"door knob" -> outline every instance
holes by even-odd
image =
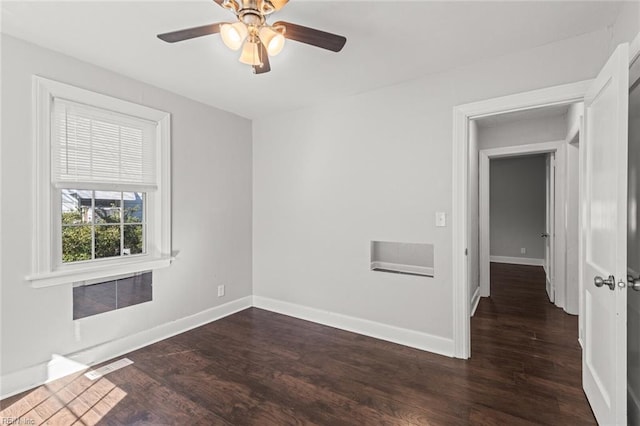
[[[628,287],[629,287],[636,291],[640,291],[640,276],[636,278],[635,278],[631,275],[627,275],[627,277]]]
[[[609,290],[614,290],[616,285],[615,284],[615,279],[613,275],[610,275],[608,278],[604,279],[600,276],[596,276],[594,279],[594,283],[596,287],[603,287],[601,286],[606,285],[611,289]]]
[[[550,235],[547,233],[542,233],[541,236],[543,238],[548,238]]]

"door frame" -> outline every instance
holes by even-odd
[[[471,309],[469,285],[469,275],[467,257],[468,253],[469,233],[468,225],[469,213],[467,196],[468,186],[469,124],[470,120],[512,112],[521,111],[548,106],[569,104],[582,101],[592,80],[587,80],[579,82],[557,86],[456,106],[453,110],[453,138],[452,173],[453,183],[452,228],[453,240],[452,244],[453,330],[454,357],[465,359],[470,358],[471,341],[470,329]]]
[[[555,245],[556,239],[556,217],[555,203],[556,197],[559,191],[556,191],[556,185],[559,180],[556,175],[556,166],[557,162],[555,152],[554,155],[548,157],[546,162],[545,191],[545,231],[548,235],[545,244],[545,259],[544,263],[545,277],[545,286],[548,297],[551,303],[558,305],[556,288],[558,283],[556,281],[556,267],[559,266],[555,257],[556,253],[560,252]],[[559,205],[564,205],[562,201]]]
[[[640,83],[640,72],[637,64],[640,62],[640,34],[639,34],[630,45],[630,72],[629,79],[630,89],[635,85]],[[629,401],[628,406],[627,420],[630,424],[635,420],[640,418],[640,393],[629,384],[629,372],[627,372],[627,400]],[[636,271],[629,267],[629,259],[628,261],[627,270],[628,274],[636,277],[640,272]],[[633,291],[629,292],[628,297],[634,297],[631,295]]]
[[[556,153],[564,148],[564,140],[496,148],[479,150],[479,219],[478,223],[479,229],[479,259],[480,281],[480,297],[486,297],[490,296],[490,188],[490,160],[495,159],[529,155]],[[555,204],[551,210],[555,213]]]

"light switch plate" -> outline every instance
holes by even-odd
[[[444,212],[436,212],[435,221],[436,219],[436,227],[446,227],[446,213]]]

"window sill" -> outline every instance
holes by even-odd
[[[414,265],[410,265],[376,261],[371,262],[371,271],[387,272],[410,275],[423,276],[430,277],[434,277],[434,268],[430,267]]]
[[[102,265],[93,265],[82,269],[64,270],[60,270],[51,272],[34,274],[26,277],[33,288],[40,288],[70,284],[74,282],[96,279],[105,278],[112,276],[168,267],[174,259],[173,257],[159,257],[157,258],[146,258],[133,261]]]

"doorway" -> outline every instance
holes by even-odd
[[[453,218],[455,225],[453,231],[453,243],[454,355],[460,358],[468,358],[470,354],[470,299],[468,256],[470,207],[468,203],[470,136],[472,132],[471,122],[478,118],[548,106],[584,101],[584,131],[580,132],[585,139],[580,156],[580,175],[579,281],[582,285],[579,292],[585,298],[579,302],[583,313],[581,320],[583,388],[598,420],[603,423],[627,424],[627,404],[623,395],[627,393],[627,283],[619,278],[627,275],[627,194],[628,148],[629,67],[640,55],[640,33],[630,47],[625,43],[618,45],[594,80],[549,88],[454,107]]]
[[[578,269],[569,265],[569,248],[577,253],[579,248],[578,233],[568,233],[568,225],[578,223],[578,210],[569,206],[569,192],[580,180],[569,181],[570,170],[578,170],[579,131],[575,134],[572,129],[579,128],[580,104],[567,104],[472,120],[473,132],[469,150],[470,171],[475,157],[478,164],[478,252],[469,251],[469,270],[474,272],[473,261],[477,255],[481,292],[473,307],[477,306],[471,325],[473,358],[483,359],[493,354],[524,366],[525,374],[513,373],[517,379],[512,391],[526,393],[544,388],[545,394],[558,401],[560,405],[573,406],[575,418],[567,419],[567,423],[596,424],[587,400],[582,393],[581,374],[582,349],[578,341],[578,317],[569,315],[565,310],[577,315],[579,294],[576,277],[573,285],[568,285],[568,276],[576,275]],[[469,209],[473,211],[473,182],[475,175],[469,174]],[[543,362],[549,371],[537,370]],[[471,239],[474,229],[470,223],[468,231]],[[562,376],[548,373],[561,370]],[[574,150],[569,154],[569,143]],[[565,391],[557,392],[561,386]]]
[[[481,297],[491,296],[489,267],[491,262],[537,266],[543,267],[545,274],[545,285],[549,301],[571,314],[577,315],[579,311],[578,266],[575,260],[579,246],[577,229],[578,215],[578,173],[579,163],[578,150],[582,103],[566,104],[481,118],[470,122],[469,158],[468,195],[469,220],[468,227],[469,251],[467,255],[472,314]]]
[[[454,224],[453,231],[452,257],[453,269],[453,309],[454,325],[453,330],[454,356],[464,359],[469,358],[471,353],[470,316],[473,294],[470,284],[470,277],[473,273],[470,268],[468,260],[469,249],[475,241],[469,236],[470,222],[477,217],[468,201],[469,176],[472,172],[469,168],[469,153],[473,148],[474,120],[552,106],[567,105],[578,102],[582,102],[591,84],[591,80],[542,89],[454,107],[453,182],[454,193],[453,197],[452,220]]]

